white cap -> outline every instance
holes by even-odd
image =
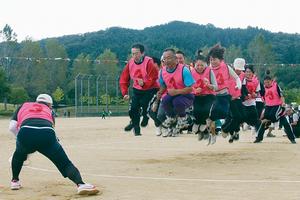
[[[244,67],[246,63],[245,60],[246,59],[241,58],[236,58],[234,61],[233,65],[234,69],[241,70],[242,71],[246,69]]]
[[[46,94],[42,94],[38,95],[38,97],[36,98],[36,102],[42,102],[46,103],[53,104],[53,101],[50,95]]]

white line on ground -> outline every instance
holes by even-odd
[[[135,176],[128,176],[114,175],[96,174],[86,173],[82,173],[83,175],[100,177],[105,178],[112,178],[123,179],[142,180],[156,180],[163,181],[183,181],[202,182],[217,182],[244,183],[300,183],[300,180],[253,180],[255,179],[251,180],[243,179],[245,180],[233,179],[207,179],[187,178],[177,178],[159,177],[155,177]],[[53,170],[40,168],[28,166],[25,167],[36,171],[41,171],[51,173],[55,173],[59,172],[57,170]]]
[[[65,145],[64,146],[64,147],[69,148],[91,149],[97,149],[95,150],[106,149],[120,151],[126,150],[139,151],[160,151],[160,152],[164,151],[183,152],[203,152],[204,149],[198,150],[200,149],[194,149],[174,148],[150,148],[152,147],[146,148],[131,148],[123,147],[103,146],[100,145],[111,145],[109,144],[85,144],[84,146],[80,145],[74,145],[76,144],[72,145],[69,146]],[[281,150],[262,150],[264,151],[258,150],[254,150],[253,153],[281,153],[285,152]],[[237,150],[235,149],[227,149],[222,152],[219,153],[232,152],[237,152]],[[214,149],[209,149],[209,147],[206,149],[210,151],[208,152],[215,152]]]

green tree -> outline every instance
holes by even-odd
[[[64,86],[66,82],[67,68],[68,64],[68,60],[64,60],[68,57],[64,46],[60,45],[57,40],[53,39],[48,39],[47,41],[46,39],[45,52],[45,56],[50,59],[45,61],[45,66],[48,73],[48,90],[51,91],[55,90],[58,86]]]
[[[26,40],[21,43],[22,47],[20,51],[20,57],[27,58],[20,60],[14,68],[14,84],[17,86],[24,86],[28,93],[31,98],[35,98],[38,94],[43,93],[47,93],[50,91],[47,89],[49,84],[48,77],[48,73],[45,67],[44,55],[39,42],[34,42],[30,40]]]
[[[260,76],[262,76],[266,70],[266,63],[268,64],[276,62],[275,61],[275,56],[273,52],[272,53],[272,48],[271,44],[266,42],[264,36],[261,34],[259,34],[249,43],[247,51],[250,58],[250,62],[254,63],[256,66],[256,73]]]
[[[73,79],[80,73],[83,74],[91,74],[93,70],[92,69],[92,61],[90,56],[89,55],[85,56],[84,54],[79,54],[75,60],[74,59],[73,66],[72,80]]]
[[[55,88],[57,89],[52,93],[53,98],[56,103],[58,103],[62,101],[64,97],[64,93],[62,89],[59,87]]]
[[[228,46],[230,47],[226,49],[224,57],[225,57],[225,61],[228,63],[233,63],[235,58],[242,57],[243,57],[242,54],[241,48],[234,45],[230,45],[232,46]]]
[[[10,86],[9,85],[4,71],[3,68],[0,68],[0,97],[1,99],[6,98],[9,93],[10,89]]]
[[[6,78],[7,78],[9,82],[11,78],[11,69],[12,61],[11,57],[15,54],[17,45],[17,38],[16,40],[17,35],[13,30],[7,23],[2,30],[0,32],[0,42],[2,39],[2,48],[0,48],[0,57],[2,57],[7,58],[4,60],[6,61],[2,63],[4,67],[4,70]],[[5,111],[7,108],[7,98],[8,93],[4,93],[1,95],[4,95],[4,103]]]
[[[115,77],[119,75],[118,60],[115,53],[114,53],[109,49],[105,49],[103,53],[98,56],[96,60],[99,62],[96,62],[94,66],[96,76],[97,75],[107,75],[111,77]]]
[[[17,104],[21,104],[29,100],[29,97],[27,92],[24,87],[13,87],[12,86],[11,91],[9,95],[9,102],[15,105]]]
[[[2,40],[5,42],[16,42],[17,40],[17,35],[13,30],[7,23],[0,32]]]
[[[292,89],[290,89],[284,90],[284,92],[285,102],[289,104],[293,102],[296,102],[299,106],[300,104],[300,89],[296,88]]]

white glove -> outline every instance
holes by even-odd
[[[19,131],[17,127],[17,121],[13,120],[11,120],[9,124],[9,131],[13,133],[15,137],[16,135],[17,137],[17,135]]]

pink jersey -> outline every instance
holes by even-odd
[[[277,88],[277,83],[274,81],[273,80],[271,87],[265,87],[265,94],[264,98],[265,100],[265,104],[268,106],[277,106],[282,104],[283,103],[278,93]]]
[[[218,91],[220,91],[226,88],[228,89],[229,87],[229,78],[230,78],[228,66],[226,65],[224,61],[221,61],[220,65],[217,67],[212,67],[212,69],[216,77],[217,82],[218,86]]]
[[[168,72],[166,67],[163,67],[162,70],[162,77],[166,85],[167,89],[182,89],[186,87],[184,84],[183,76],[183,72],[184,66],[183,64],[178,64],[176,67],[175,71],[171,72]]]
[[[236,86],[236,80],[234,78],[230,77],[229,80],[229,90],[228,90],[230,95],[231,95],[233,99],[239,98],[241,95],[241,89],[237,89]],[[242,81],[244,79],[245,73],[243,72],[241,72],[239,76],[240,80]]]
[[[52,112],[50,108],[46,105],[40,103],[32,102],[28,102],[23,104],[18,112],[17,117],[17,127],[20,127],[23,122],[27,119],[32,118],[44,119],[47,120],[53,124]]]
[[[259,84],[259,82],[256,76],[254,76],[250,79],[246,79],[246,87],[249,93],[250,94],[252,95],[256,93],[256,90]]]
[[[195,68],[192,68],[191,71],[192,75],[196,82],[193,86],[193,91],[192,93],[197,96],[202,95],[206,95],[211,94],[215,95],[215,92],[207,87],[207,84],[211,84],[211,79],[210,77],[211,69],[210,67],[206,67],[202,73],[197,72]],[[199,93],[196,92],[197,87],[198,88],[201,88],[201,92]],[[209,83],[205,83],[205,78],[208,82]]]
[[[143,88],[138,83],[138,79],[140,79],[145,80],[147,76],[147,65],[149,61],[149,60],[153,58],[146,56],[145,55],[144,60],[141,64],[138,65],[135,63],[133,58],[129,60],[129,70],[130,76],[133,81],[133,87],[137,89],[142,90]]]

